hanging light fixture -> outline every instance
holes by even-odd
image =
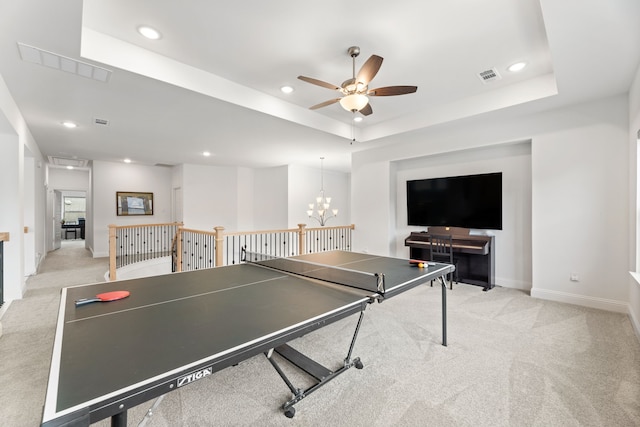
[[[308,205],[307,216],[316,220],[320,223],[320,226],[324,226],[329,219],[337,216],[338,212],[338,209],[331,209],[330,206],[331,198],[325,196],[323,185],[323,163],[324,157],[320,157],[321,163],[321,190],[315,202]]]
[[[369,101],[367,96],[363,94],[357,93],[352,93],[340,99],[340,103],[343,108],[348,111],[355,112],[359,111],[367,105]]]

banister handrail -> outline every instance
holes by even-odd
[[[176,225],[181,225],[184,223],[180,222],[172,222],[168,223],[153,223],[149,224],[117,225],[111,224],[107,227],[113,227],[119,229],[126,229],[130,228],[147,227],[161,226]]]
[[[216,231],[210,231],[204,230],[192,229],[188,228],[180,227],[180,230],[183,232],[190,232],[204,234],[214,236],[216,235]]]

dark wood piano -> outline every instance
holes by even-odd
[[[456,227],[429,227],[428,231],[422,232],[412,232],[410,236],[405,239],[405,246],[410,247],[410,258],[415,259],[430,260],[430,246],[429,239],[430,233],[438,235],[452,235],[452,243],[458,278],[460,282],[484,287],[485,292],[495,286],[495,247],[494,236],[476,235],[469,235],[469,229]]]

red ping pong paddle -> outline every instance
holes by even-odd
[[[75,305],[78,306],[90,303],[97,302],[104,302],[113,301],[125,298],[130,295],[130,291],[112,291],[109,292],[98,294],[93,298],[86,298],[80,299],[75,301]]]

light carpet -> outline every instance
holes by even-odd
[[[146,426],[556,426],[640,426],[640,345],[627,315],[536,299],[521,291],[497,287],[486,293],[479,287],[461,284],[448,291],[449,346],[441,346],[440,287],[422,286],[367,309],[354,352],[365,363],[362,370],[352,369],[297,404],[295,418],[286,418],[279,407],[291,397],[288,389],[263,355],[258,356],[165,396]],[[0,424],[8,426],[38,426],[41,420],[60,292],[62,286],[103,281],[107,259],[92,259],[84,248],[71,245],[48,254],[39,273],[28,280],[26,298],[12,303],[2,319],[4,334],[0,339]],[[358,317],[350,317],[295,340],[291,345],[335,370],[346,356]],[[139,425],[153,401],[129,410],[128,425]],[[297,388],[308,386],[308,378],[287,368]],[[110,425],[106,419],[96,425]]]

